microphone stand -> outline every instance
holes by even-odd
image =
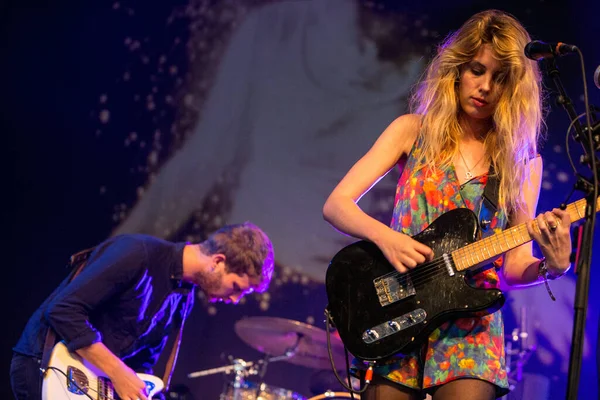
[[[573,337],[571,345],[568,377],[567,400],[577,400],[577,396],[583,351],[583,344],[588,298],[594,229],[596,210],[597,189],[593,183],[579,175],[574,188],[584,192],[586,200],[582,237],[580,241],[579,256],[576,261],[575,272],[577,276],[576,283],[576,290],[574,306],[575,314],[573,326]],[[569,116],[575,130],[574,140],[580,142],[586,155],[581,162],[587,162],[591,169],[597,171],[594,138],[594,131],[599,127],[598,123],[590,133],[587,127],[583,128],[577,117],[572,101],[568,97],[560,79],[560,75],[554,58],[544,59],[547,71],[559,93],[558,103],[562,105]]]

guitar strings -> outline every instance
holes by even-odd
[[[451,266],[457,272],[455,259],[451,255],[454,253],[464,253],[461,257],[467,259],[469,255],[478,252],[483,254],[483,250],[487,250],[488,256],[480,260],[477,256],[471,255],[471,260],[476,262],[472,264],[483,263],[507,251],[502,248],[503,244],[501,234],[495,234],[476,242],[471,243],[464,247],[447,254],[451,256]],[[446,268],[440,269],[440,266],[445,265],[446,261],[442,256],[405,273],[394,271],[382,276],[382,278],[389,277],[406,280],[410,277],[413,283],[422,282],[423,280],[448,271]],[[509,249],[518,246],[532,239],[528,236],[523,238],[523,229],[516,229],[522,227],[518,226],[512,229],[502,232],[511,234],[513,241],[512,245],[504,237],[504,241]],[[515,237],[513,231],[522,231],[517,233],[520,237],[518,241]],[[496,249],[496,245],[501,249],[499,253]],[[493,248],[493,254],[488,248]],[[470,247],[473,251],[468,251]]]
[[[492,235],[482,240],[471,243],[464,247],[447,254],[450,258],[451,267],[455,272],[459,272],[456,267],[456,263],[452,254],[457,254],[466,260],[471,253],[471,262],[476,261],[473,265],[485,262],[513,248],[532,240],[528,234],[527,238],[523,238],[522,226],[518,226],[513,229],[502,232],[510,232],[514,243],[512,245],[505,239],[504,241],[510,249],[504,250],[502,248],[501,234]],[[428,278],[432,279],[438,275],[449,274],[448,268],[439,268],[446,265],[446,261],[442,256],[407,272],[403,273],[395,271],[385,275],[382,277],[392,277],[402,284],[401,280],[405,281],[409,278],[412,280],[413,284],[425,282]],[[483,254],[483,250],[487,250],[488,256],[480,260],[477,256],[472,254],[478,252]],[[519,244],[512,230],[519,231],[520,237]],[[502,252],[498,252],[495,248],[496,243]],[[490,245],[494,249],[493,256],[489,249]]]
[[[467,261],[470,254],[473,265],[487,261],[509,250],[532,240],[527,231],[526,224],[523,223],[516,226],[467,245],[448,254],[452,260],[450,262],[453,269],[456,270],[456,263],[452,254],[459,256]],[[446,268],[440,268],[440,266],[445,265],[446,261],[442,257],[438,257],[430,262],[417,267],[405,273],[396,271],[383,275],[381,278],[393,277],[399,284],[405,284],[409,277],[414,284],[423,282],[428,279],[432,279],[441,274],[448,273]],[[583,199],[568,205],[567,209],[573,221],[580,219],[581,214],[580,209],[585,199]],[[480,260],[475,253],[479,252],[483,255],[485,250],[489,255]],[[512,240],[513,244],[509,243],[509,236]],[[537,226],[537,221],[534,220],[534,225]],[[507,249],[502,249],[505,244]],[[497,251],[496,246],[501,250]]]
[[[410,279],[414,285],[426,282],[428,279],[431,280],[439,276],[449,273],[447,268],[445,268],[446,262],[442,257],[438,257],[430,262],[417,267],[405,273],[401,273],[397,271],[391,272],[381,277],[382,278],[393,278],[401,285],[405,285],[407,280]],[[452,259],[451,263],[454,270],[454,262]],[[444,266],[444,268],[440,267]]]
[[[523,223],[475,242],[469,244],[448,254],[456,254],[468,261],[469,255],[471,258],[471,262],[476,261],[472,264],[482,263],[495,257],[509,250],[532,240],[527,231],[526,224]],[[394,275],[403,275],[410,274],[412,279],[418,280],[422,274],[429,273],[428,269],[438,268],[446,262],[441,256],[428,263],[402,274],[396,271],[383,276]],[[566,206],[572,220],[578,220],[579,210],[584,201],[580,200]],[[481,253],[485,257],[481,260],[474,253]],[[452,266],[456,268],[456,263],[452,257]],[[506,250],[502,249],[504,245],[508,248]],[[509,243],[509,236],[513,243]],[[497,251],[496,245],[501,250]],[[534,225],[537,225],[537,221],[534,221]],[[487,252],[487,258],[483,253]]]
[[[94,387],[98,388],[100,380],[101,379],[95,378],[88,378],[89,386],[89,390],[90,390],[96,393],[100,396],[107,400],[119,400],[119,398],[117,397],[113,397],[109,395],[101,393],[100,394],[100,390],[92,388]],[[102,382],[106,385],[111,385],[107,387],[116,395],[118,395],[117,394],[111,381],[110,381],[107,377],[105,382]],[[145,380],[144,383],[146,383]]]
[[[410,278],[410,280],[414,286],[415,285],[426,282],[427,280],[440,276],[445,272],[447,273],[447,269],[439,267],[444,265],[446,261],[443,260],[439,261],[433,261],[429,264],[424,265],[408,272],[403,274],[398,272],[391,273],[391,277],[397,281],[401,285],[405,285]]]
[[[409,277],[414,284],[425,282],[428,278],[432,279],[437,276],[445,273],[449,274],[448,268],[439,268],[446,265],[446,261],[442,256],[415,268],[405,273],[394,271],[382,276],[383,277],[391,277],[399,281],[403,280],[406,281]],[[459,272],[456,268],[456,263],[451,254],[458,252],[467,253],[462,257],[467,258],[469,253],[473,253],[490,247],[484,243],[484,241],[493,243],[491,247],[495,249],[494,244],[498,244],[498,246],[502,251],[502,243],[498,235],[492,235],[482,240],[471,243],[464,247],[447,254],[450,256],[450,261],[451,267],[455,272]],[[501,254],[506,251],[498,252],[494,250],[494,254],[484,259],[480,260],[471,256],[472,260],[476,260],[480,264]],[[516,241],[513,235],[515,245],[511,245],[505,240],[507,245],[516,247]],[[467,249],[472,247],[473,252]],[[518,245],[525,243],[524,241]],[[487,254],[491,254],[489,250]]]
[[[399,271],[393,271],[383,275],[377,279],[386,279],[409,278],[414,281],[422,276],[420,275],[428,275],[431,273],[437,273],[440,266],[445,264],[445,262],[441,257],[435,259],[428,263],[423,264],[419,266],[404,273],[400,273]]]

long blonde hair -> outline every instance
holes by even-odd
[[[484,44],[489,44],[494,55],[508,70],[503,82],[503,89],[493,116],[492,130],[486,135],[484,143],[486,153],[500,178],[499,205],[507,213],[522,208],[523,204],[520,194],[520,188],[525,179],[529,179],[527,163],[537,155],[537,146],[543,123],[544,111],[540,72],[536,62],[527,59],[524,55],[524,47],[532,39],[524,28],[512,15],[496,10],[487,10],[474,15],[457,31],[450,35],[438,48],[437,54],[432,60],[411,98],[411,111],[422,116],[422,127],[420,133],[423,146],[417,161],[417,168],[450,165],[457,152],[462,129],[458,121],[460,106],[458,95],[458,84],[461,67],[470,62]]]

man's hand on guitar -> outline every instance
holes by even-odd
[[[136,373],[124,364],[116,371],[110,377],[114,389],[122,400],[147,400],[146,387],[145,383],[138,377]]]
[[[399,273],[405,273],[419,264],[432,260],[433,256],[433,252],[431,248],[415,240],[409,236],[393,230],[389,229],[386,233],[377,240],[376,244],[383,253],[386,258],[394,267]]]
[[[135,372],[131,369],[121,360],[117,357],[101,342],[96,342],[89,346],[81,348],[77,350],[78,355],[82,357],[105,373],[111,381],[114,389],[120,397],[121,400],[147,400],[146,387],[145,383],[137,376]]]

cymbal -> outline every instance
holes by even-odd
[[[291,357],[283,360],[295,364],[320,369],[331,369],[327,347],[326,331],[312,325],[293,320],[273,317],[249,317],[236,322],[235,327],[235,332],[246,344],[263,353],[273,356],[280,356],[289,351],[295,351]],[[345,358],[343,342],[331,332],[331,349],[337,370],[345,369]]]

